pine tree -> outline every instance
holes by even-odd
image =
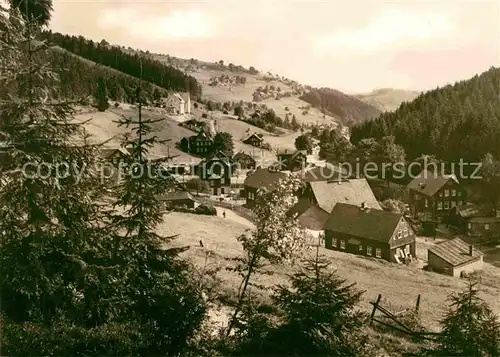
[[[467,289],[459,294],[450,297],[451,306],[449,311],[442,321],[443,329],[437,340],[437,347],[422,351],[422,356],[450,356],[473,357],[496,357],[500,355],[500,322],[489,306],[478,296],[479,290],[476,283],[469,282]]]
[[[205,313],[205,305],[200,292],[190,279],[191,266],[177,255],[185,249],[165,249],[165,245],[175,237],[166,237],[157,233],[157,225],[161,222],[166,211],[159,197],[175,189],[175,181],[164,172],[162,165],[168,158],[149,160],[149,150],[161,142],[153,133],[152,125],[160,120],[143,119],[142,115],[141,86],[136,90],[136,97],[139,104],[138,118],[121,118],[118,124],[132,131],[122,145],[131,151],[121,164],[124,173],[123,180],[117,187],[115,206],[120,209],[111,215],[116,230],[113,238],[116,246],[114,259],[121,268],[120,280],[125,304],[129,307],[128,315],[131,320],[135,320],[149,342],[142,353],[149,355],[176,355],[182,352],[202,321]]]
[[[0,284],[2,295],[1,311],[6,318],[20,324],[27,322],[47,328],[63,320],[71,324],[89,324],[107,315],[111,312],[101,305],[99,299],[87,299],[95,289],[102,291],[107,284],[102,272],[109,268],[102,265],[102,257],[107,254],[102,238],[100,209],[97,203],[102,193],[95,168],[95,148],[75,144],[82,136],[82,125],[72,121],[74,111],[70,103],[53,100],[58,96],[57,78],[46,65],[38,60],[47,49],[45,43],[34,40],[39,29],[37,20],[24,20],[16,9],[0,9],[0,54],[3,72],[0,78],[0,88],[5,89],[8,95],[0,98],[0,130],[3,139],[9,146],[4,154],[7,164],[0,169],[0,217],[2,278]],[[91,303],[94,308],[88,309],[87,303]],[[99,316],[92,313],[99,310]],[[18,350],[22,346],[13,346]]]
[[[103,77],[99,77],[97,82],[97,86],[94,94],[96,101],[96,105],[99,111],[103,112],[109,108],[108,96],[108,92],[107,87],[105,81]]]

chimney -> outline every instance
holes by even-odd
[[[469,255],[472,256],[473,256],[473,245],[471,245],[473,244],[469,245]]]

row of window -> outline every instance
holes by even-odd
[[[376,248],[375,251],[375,256],[378,258],[382,258],[382,252],[380,248]],[[346,241],[344,240],[340,240],[340,249],[345,251],[346,247]],[[372,247],[370,246],[366,246],[366,255],[368,256],[372,256]],[[332,246],[336,248],[338,247],[337,244],[337,239],[332,239]],[[361,245],[358,245],[359,252],[363,252],[363,245],[359,244]]]
[[[199,152],[208,152],[210,148],[204,147],[198,147],[197,150]]]
[[[403,228],[405,229],[399,230],[398,229],[397,235],[396,233],[395,239],[402,239],[404,237],[408,237],[409,233],[409,231],[407,227]]]
[[[487,222],[485,225],[484,223],[484,228],[485,230],[489,230],[490,228],[490,226]],[[468,229],[472,229],[472,224],[470,223],[468,223]]]
[[[247,198],[251,200],[254,200],[255,198],[255,194],[252,192],[248,192],[247,194]]]
[[[438,201],[437,204],[437,210],[447,210],[456,206],[457,205],[463,205],[464,203],[464,201]],[[426,198],[424,202],[425,203],[425,207],[428,208],[429,206],[429,202]]]
[[[210,184],[213,188],[215,185],[216,181],[214,180],[210,180]],[[221,185],[224,185],[225,184],[225,180],[226,179],[222,178],[220,180]]]
[[[211,146],[212,144],[211,142],[205,141],[199,141],[201,142],[196,142],[197,146]]]
[[[451,192],[451,196],[453,197],[458,196],[460,197],[462,193],[459,189],[458,191],[452,188]],[[444,195],[445,197],[449,197],[450,195],[450,191],[449,189],[445,189],[444,191]],[[443,197],[443,192],[439,192],[439,197]]]

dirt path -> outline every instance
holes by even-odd
[[[223,217],[223,212],[227,213],[226,214],[226,219],[229,219],[233,221],[244,225],[251,229],[255,228],[254,224],[248,220],[238,215],[238,214],[231,210],[223,207],[217,206],[215,206],[215,207],[217,211],[217,216],[219,217]]]

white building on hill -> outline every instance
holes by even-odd
[[[170,113],[180,115],[187,114],[191,114],[191,105],[190,94],[187,92],[183,92],[181,93],[171,93],[164,101],[165,107]]]

